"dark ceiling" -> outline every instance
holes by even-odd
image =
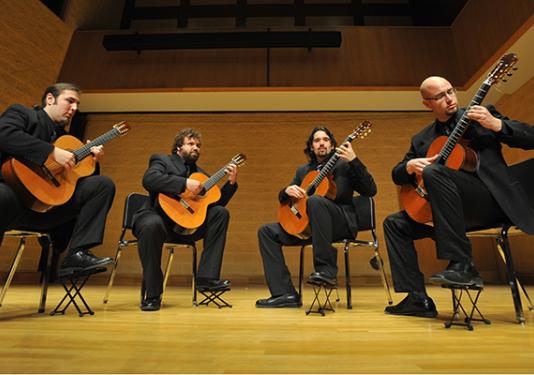
[[[169,27],[175,27],[179,29],[234,28],[241,29],[271,27],[327,27],[350,26],[450,26],[462,9],[468,0],[333,0],[329,1],[305,0],[233,0],[227,1],[185,0],[159,1],[125,0],[120,29],[143,29]]]

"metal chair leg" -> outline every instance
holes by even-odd
[[[516,274],[511,252],[510,250],[508,238],[507,236],[508,228],[503,228],[501,232],[501,236],[497,240],[497,246],[500,247],[504,254],[507,271],[508,283],[511,289],[513,299],[517,322],[521,324],[525,324],[525,320],[523,312],[521,298],[518,287]]]
[[[19,263],[25,248],[25,242],[26,240],[23,236],[20,240],[18,249],[9,271],[6,281],[0,293],[0,306],[1,308],[6,293],[10,285]]]
[[[383,265],[383,261],[379,253],[377,248],[375,248],[375,256],[377,259],[379,270],[381,277],[382,284],[386,293],[388,304],[391,305],[393,304],[393,300],[391,294],[389,284],[387,280],[387,279]]]
[[[163,295],[164,295],[167,283],[169,277],[173,259],[174,257],[174,247],[169,247],[169,255],[166,267],[163,284],[162,301],[163,299]]]
[[[519,279],[516,274],[516,281],[518,285],[521,289],[527,301],[529,311],[530,310],[534,310],[534,307],[532,302],[526,289]],[[501,257],[506,266],[506,257],[503,250],[501,246],[500,247],[499,239],[497,239],[497,247],[499,254]]]
[[[48,286],[50,278],[51,268],[51,262],[53,253],[53,249],[50,245],[51,243],[50,239],[48,235],[44,236],[48,239],[49,245],[43,248],[44,256],[46,260],[46,264],[43,272],[41,278],[42,278],[41,283],[41,292],[40,303],[38,309],[38,313],[45,313]]]
[[[192,252],[192,291],[193,297],[192,302],[193,306],[198,306],[197,299],[196,279],[197,275],[197,251],[196,246],[194,243],[192,246],[191,244]]]
[[[108,281],[106,290],[105,295],[103,299],[103,303],[105,304],[107,303],[109,299],[109,295],[115,278],[118,265],[122,252],[122,246],[123,245],[119,244],[114,261],[110,275]]]
[[[304,264],[304,253],[305,245],[304,245],[302,246],[301,247],[300,254],[299,273],[299,289],[298,291],[300,300],[302,301],[302,284],[303,280]]]
[[[349,243],[345,241],[344,248],[345,270],[346,287],[347,299],[347,309],[352,309],[351,283],[350,271],[349,250]]]

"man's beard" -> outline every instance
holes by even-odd
[[[329,154],[329,150],[326,148],[322,148],[324,149],[318,149],[316,152],[316,156],[320,157],[324,157],[328,155]]]
[[[199,156],[199,153],[184,153],[183,156],[184,161],[187,163],[194,163],[198,160]]]

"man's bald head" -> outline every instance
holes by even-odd
[[[420,92],[422,97],[425,98],[427,97],[432,93],[436,91],[445,86],[453,87],[450,82],[444,78],[439,76],[430,76],[423,81],[420,86]]]
[[[455,90],[449,81],[442,77],[436,76],[432,76],[425,79],[420,86],[420,92],[423,100],[422,101],[423,105],[434,112],[438,120],[443,122],[448,120],[451,116],[455,114],[458,108],[457,103],[456,91]]]

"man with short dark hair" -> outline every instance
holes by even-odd
[[[308,163],[300,166],[289,186],[280,191],[279,196],[280,204],[295,199],[305,198],[306,191],[300,186],[304,178],[309,172],[321,170],[336,151],[339,153],[340,158],[335,164],[331,172],[331,183],[335,184],[336,192],[332,199],[315,194],[308,197],[306,203],[311,239],[304,239],[287,233],[278,222],[264,225],[258,231],[260,252],[262,256],[265,276],[271,295],[269,298],[256,300],[256,308],[300,307],[303,303],[292,283],[290,273],[285,263],[282,246],[292,246],[313,243],[314,272],[310,275],[310,281],[316,283],[324,283],[332,286],[336,285],[337,267],[337,250],[332,246],[332,242],[342,238],[353,238],[357,232],[358,226],[355,209],[352,200],[354,190],[362,195],[371,197],[376,194],[376,185],[363,163],[358,159],[350,143],[343,144],[336,148],[337,144],[332,132],[327,127],[316,127],[312,131],[307,140],[304,152],[309,159]]]
[[[452,169],[436,161],[438,155],[427,155],[427,151],[435,137],[450,135],[466,110],[458,110],[456,91],[449,81],[441,77],[433,77],[423,80],[420,89],[423,104],[434,113],[436,120],[413,137],[410,149],[402,161],[394,167],[392,173],[393,181],[398,185],[409,185],[414,183],[416,175],[421,177],[427,192],[432,212],[433,226],[417,222],[403,210],[387,217],[384,222],[384,231],[395,290],[409,293],[398,305],[385,307],[386,314],[437,317],[436,305],[426,293],[423,275],[419,268],[413,240],[425,238],[435,239],[438,258],[450,261],[446,269],[432,276],[429,281],[439,284],[473,285],[479,282],[479,275],[472,262],[471,245],[465,231],[505,221],[511,221],[527,233],[534,234],[534,211],[528,204],[527,194],[517,181],[509,174],[501,150],[501,144],[526,149],[534,149],[534,127],[509,119],[497,112],[493,106],[471,106],[466,115],[472,121],[462,137],[478,155],[478,164],[473,172]]]
[[[203,193],[202,182],[189,177],[193,173],[198,172],[208,175],[196,163],[200,156],[201,142],[201,134],[194,129],[188,128],[180,131],[176,135],[170,155],[155,154],[150,157],[149,166],[143,177],[143,185],[150,195],[149,202],[134,215],[133,233],[138,239],[138,250],[143,269],[143,276],[145,291],[140,307],[144,311],[156,311],[160,309],[163,290],[163,276],[161,268],[162,247],[165,242],[195,241],[204,238],[204,245],[197,272],[196,289],[217,291],[228,288],[231,284],[229,280],[220,280],[220,274],[230,216],[225,206],[237,190],[237,165],[229,164],[226,170],[228,181],[221,189],[221,197],[218,202],[208,207],[205,222],[192,233],[187,233],[164,212],[158,201],[159,193],[175,197],[186,191],[200,199]]]
[[[115,187],[111,180],[104,176],[92,175],[78,180],[74,193],[68,202],[42,213],[31,210],[22,203],[21,198],[4,180],[4,176],[0,177],[0,242],[6,230],[22,228],[48,232],[53,231],[73,231],[70,235],[69,250],[62,264],[62,269],[76,271],[101,267],[113,262],[112,258],[99,258],[92,254],[90,249],[102,243],[106,218],[114,197]],[[64,127],[72,118],[77,110],[80,100],[80,90],[77,85],[66,83],[58,83],[47,88],[42,96],[42,108],[28,108],[21,105],[12,105],[0,116],[0,152],[2,165],[11,157],[35,167],[41,167],[49,157],[67,171],[71,170],[77,162],[73,152],[54,146],[53,142],[61,135],[66,134]],[[94,159],[98,161],[103,155],[103,146],[96,146],[91,148]]]

